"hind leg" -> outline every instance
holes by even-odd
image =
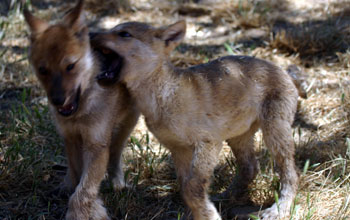
[[[210,181],[213,171],[218,160],[218,156],[221,148],[221,144],[211,144],[207,143],[202,146],[198,146],[197,149],[182,149],[176,151],[172,150],[172,154],[176,168],[179,181],[181,185],[181,190],[183,198],[189,208],[191,209],[194,220],[222,220],[214,205],[210,200],[207,191],[210,184]]]
[[[254,143],[254,135],[258,128],[257,125],[253,125],[249,131],[238,137],[227,140],[228,145],[230,146],[236,158],[237,166],[238,164],[236,175],[233,180],[233,181],[225,192],[221,196],[228,199],[233,198],[239,200],[244,197],[247,192],[247,188],[250,183],[254,180],[258,172],[259,168],[257,160],[255,156]]]
[[[269,208],[263,211],[262,214],[263,219],[271,219],[282,218],[288,216],[290,211],[291,206],[297,190],[298,178],[295,165],[294,158],[294,143],[292,135],[291,123],[287,120],[277,117],[272,119],[266,120],[262,123],[262,128],[264,139],[266,145],[270,150],[273,157],[275,161],[280,175],[281,189],[280,196],[278,202],[278,204],[274,204]]]

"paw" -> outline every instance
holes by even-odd
[[[237,205],[243,205],[251,203],[250,197],[249,195],[249,191],[246,189],[239,188],[235,189],[229,188],[223,192],[215,195],[211,197],[212,201],[217,202],[228,201],[236,203],[234,204]]]
[[[279,213],[277,208],[272,207],[270,208],[269,208],[265,210],[260,213],[261,219],[266,220],[271,220],[280,219],[279,217]]]
[[[222,220],[221,216],[217,213],[219,212],[215,212],[214,214],[213,212],[213,216],[209,219],[216,220]]]
[[[249,188],[248,188],[250,180],[245,180],[245,179],[241,177],[236,175],[233,180],[232,182],[227,189],[223,192],[214,196],[212,201],[230,201],[235,203],[235,205],[243,205],[251,202],[250,199],[249,192]]]
[[[273,220],[280,219],[278,220],[287,219],[285,218],[289,216],[289,208],[285,206],[280,204],[280,207],[278,208],[276,203],[271,206],[271,207],[264,210],[260,212],[260,215],[261,219],[266,220]]]
[[[68,208],[65,219],[68,220],[89,220],[90,211],[89,200],[84,196],[77,196],[80,194],[76,191],[70,198],[68,204]]]
[[[73,201],[70,201],[69,207],[67,212],[66,215],[66,220],[91,220],[89,219],[98,220],[110,220],[109,215],[108,217],[107,211],[103,205],[103,204],[102,200],[98,199],[92,202],[91,207],[90,209],[86,205],[85,207],[80,204],[73,204]]]
[[[83,213],[76,209],[77,210],[68,209],[68,211],[67,211],[65,219],[68,220],[89,220],[89,216],[85,213]]]
[[[211,202],[208,202],[206,205],[206,207],[196,208],[196,209],[192,207],[192,215],[194,220],[222,220],[222,219],[215,207]]]
[[[123,189],[130,189],[132,188],[130,184],[127,182],[126,182],[124,178],[116,177],[115,176],[112,180],[113,187],[115,191],[119,191]]]
[[[90,219],[97,220],[110,220],[109,215],[108,217],[107,211],[103,205],[103,203],[101,199],[96,199],[92,205]]]

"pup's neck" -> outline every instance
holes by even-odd
[[[180,70],[173,65],[169,60],[164,60],[161,64],[156,67],[151,73],[144,74],[131,82],[127,82],[126,84],[130,92],[135,99],[137,103],[138,107],[141,111],[146,117],[157,117],[157,118],[162,116],[162,109],[172,104],[175,97],[178,92],[180,84],[180,79],[178,78],[176,73]]]

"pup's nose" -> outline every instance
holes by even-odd
[[[51,99],[52,103],[56,106],[61,106],[63,105],[65,101],[65,97],[63,96],[53,96]]]
[[[62,79],[61,74],[57,73],[55,73],[55,75],[53,78],[51,90],[50,89],[49,96],[51,97],[51,101],[53,105],[58,106],[60,106],[64,104],[66,98],[65,97],[65,92],[62,86]]]

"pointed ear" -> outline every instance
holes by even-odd
[[[180,42],[181,42],[185,35],[186,31],[186,22],[182,20],[182,21],[177,22],[162,29],[161,38],[161,39],[165,41],[166,48],[167,47],[175,48]]]
[[[69,27],[75,32],[77,36],[80,36],[81,32],[87,28],[85,21],[84,13],[83,8],[84,4],[84,0],[79,0],[76,6],[69,11],[64,17],[63,19],[63,23]]]
[[[23,13],[26,21],[30,29],[32,36],[36,36],[35,35],[43,32],[47,29],[49,25],[47,22],[40,19],[32,15],[28,10],[29,9],[24,9]]]

